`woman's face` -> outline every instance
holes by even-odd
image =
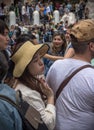
[[[34,76],[40,75],[44,73],[44,64],[39,54],[36,54],[31,62],[28,66],[28,68],[31,74]]]
[[[60,36],[58,35],[54,37],[53,40],[53,44],[55,48],[58,48],[62,47],[62,46],[64,42]]]
[[[68,29],[65,35],[66,41],[69,42],[70,42],[71,38],[70,40],[70,30]]]
[[[7,48],[8,46],[9,41],[8,30],[6,28],[4,31],[4,35],[0,34],[0,50],[3,50]]]

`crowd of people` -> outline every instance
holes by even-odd
[[[73,25],[68,25],[68,21],[65,22],[61,21],[56,25],[52,22],[38,26],[36,25],[28,27],[24,26],[23,15],[21,18],[18,14],[18,17],[22,23],[18,23],[9,27],[4,21],[0,20],[0,95],[4,95],[12,100],[16,103],[16,93],[19,89],[21,93],[23,101],[25,101],[40,113],[41,118],[45,124],[48,130],[94,130],[94,103],[93,99],[94,85],[94,79],[93,77],[94,73],[94,69],[92,63],[92,59],[94,59],[94,20],[83,16],[83,10],[85,9],[85,5],[81,0],[79,4],[83,3],[82,16],[78,18],[78,14],[76,14],[76,21]],[[23,121],[21,116],[18,110],[12,105],[6,101],[0,98],[0,130],[23,130]],[[43,8],[43,6],[39,1],[35,8],[40,11],[42,16],[43,10],[39,7]],[[70,2],[65,5],[69,11],[74,10]],[[10,10],[14,9],[13,5],[11,5]],[[59,8],[59,5],[56,5],[56,8]],[[50,13],[52,14],[53,8]],[[31,8],[31,5],[27,6]],[[60,6],[60,10],[63,6]],[[60,12],[61,14],[65,12]],[[37,130],[42,130],[41,128]],[[48,4],[45,5],[48,7]],[[34,130],[36,129],[32,127]],[[21,2],[18,3],[21,4]]]
[[[89,10],[87,6],[86,8],[86,4],[85,0],[79,0],[79,2],[74,2],[74,3],[69,0],[68,0],[64,2],[52,2],[51,0],[47,2],[44,2],[40,0],[41,1],[35,2],[26,2],[24,3],[20,1],[16,4],[12,3],[10,5],[6,5],[3,1],[0,5],[0,17],[5,16],[6,16],[5,20],[8,19],[9,13],[10,11],[14,11],[16,16],[16,22],[19,23],[23,23],[24,25],[28,25],[29,23],[29,25],[33,24],[34,19],[33,14],[35,10],[36,12],[36,9],[39,13],[40,18],[40,22],[44,24],[44,23],[48,23],[52,21],[53,21],[54,17],[54,11],[57,10],[58,10],[60,15],[60,19],[61,19],[63,15],[67,12],[73,12],[76,16],[77,20],[85,18],[88,18],[89,12]]]

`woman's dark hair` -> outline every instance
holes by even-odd
[[[9,30],[9,29],[7,25],[4,21],[0,20],[0,34],[4,35],[4,31],[5,29]]]
[[[30,34],[30,36],[32,40],[37,39],[35,35],[34,34]]]
[[[29,34],[21,34],[17,39],[16,37],[16,41],[15,39],[16,43],[13,50],[12,55],[16,52],[17,48],[19,48],[21,46],[23,46],[21,45],[28,41],[32,42],[34,44],[33,40],[37,38],[32,34],[31,33]]]
[[[28,67],[26,67],[26,68],[22,75],[18,78],[20,82],[24,84],[33,90],[36,90],[40,92],[41,94],[41,88],[40,90],[39,83],[40,83],[38,79],[31,74],[28,69]]]
[[[30,36],[32,40],[36,39],[36,37],[30,30],[28,33]]]
[[[18,38],[17,36],[16,43],[17,44],[19,44],[24,42],[32,40],[31,39],[31,38],[29,34],[21,34]]]
[[[18,38],[17,36],[16,43],[16,44],[23,43],[21,42],[31,41],[31,42],[35,39],[36,39],[35,35],[34,35],[30,33],[31,34],[21,34]]]

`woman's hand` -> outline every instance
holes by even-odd
[[[47,83],[42,77],[40,80],[39,78],[41,85],[40,86],[43,93],[43,94],[47,96],[47,97],[54,96],[54,94],[52,90]]]
[[[50,104],[54,104],[54,95],[53,91],[49,86],[46,81],[42,78],[40,80],[39,78],[40,82],[41,85],[40,86],[42,91],[45,96],[47,96],[48,102]]]

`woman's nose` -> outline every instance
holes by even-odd
[[[43,60],[44,59],[40,59],[40,63],[39,61],[40,65],[44,65]]]
[[[8,42],[10,39],[8,35],[6,37]]]

